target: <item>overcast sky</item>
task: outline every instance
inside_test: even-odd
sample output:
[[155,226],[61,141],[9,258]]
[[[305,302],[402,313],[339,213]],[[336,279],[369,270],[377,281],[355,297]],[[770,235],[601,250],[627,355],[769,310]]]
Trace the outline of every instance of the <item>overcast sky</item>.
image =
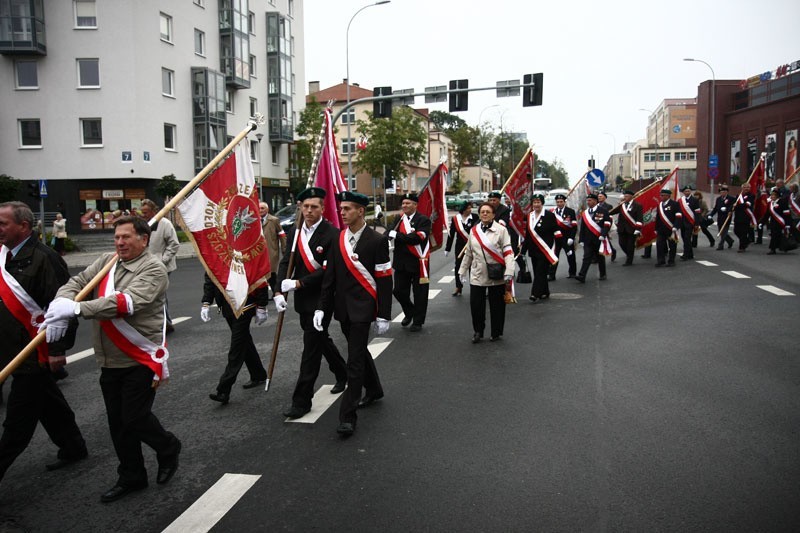
[[[796,0],[673,0],[665,3],[639,0],[560,0],[543,2],[519,0],[392,0],[389,4],[371,7],[356,15],[350,28],[350,79],[363,87],[392,86],[394,90],[412,88],[421,93],[426,86],[445,85],[451,79],[469,78],[470,87],[488,87],[500,80],[519,79],[526,73],[544,72],[543,106],[522,108],[521,96],[497,99],[493,91],[469,93],[469,111],[457,114],[474,127],[483,109],[482,120],[506,131],[525,132],[539,154],[549,161],[560,158],[573,182],[583,174],[589,154],[594,154],[600,168],[614,150],[621,151],[624,142],[645,138],[648,113],[638,108],[655,109],[664,98],[696,98],[698,84],[712,76],[704,64],[681,61],[687,57],[702,59],[713,66],[717,79],[742,79],[800,59],[800,2]],[[355,11],[372,2],[361,0],[304,0],[306,81],[319,81],[322,88],[340,83],[346,74],[346,28]],[[415,106],[447,111],[447,104],[427,104],[418,96]]]

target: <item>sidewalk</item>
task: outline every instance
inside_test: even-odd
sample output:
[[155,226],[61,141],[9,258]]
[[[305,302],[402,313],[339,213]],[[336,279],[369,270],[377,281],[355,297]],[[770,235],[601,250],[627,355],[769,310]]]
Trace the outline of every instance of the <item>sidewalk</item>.
[[[64,258],[69,268],[86,268],[105,252],[73,252],[65,254]],[[194,248],[190,242],[181,243],[176,258],[179,259],[190,258],[196,256]],[[114,252],[113,237],[110,238],[107,252]]]

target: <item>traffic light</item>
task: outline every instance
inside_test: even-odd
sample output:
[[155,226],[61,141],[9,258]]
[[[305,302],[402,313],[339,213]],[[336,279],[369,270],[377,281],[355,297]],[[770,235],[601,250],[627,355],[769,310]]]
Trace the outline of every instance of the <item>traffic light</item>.
[[392,169],[385,169],[384,178],[384,190],[392,189],[394,188],[393,177],[393,173]]
[[28,183],[27,185],[29,189],[29,196],[38,200],[39,199],[41,198],[40,193],[39,184],[37,180],[36,182]]
[[[466,90],[449,94],[449,111],[451,112],[468,111],[468,93]],[[468,89],[468,80],[465,79],[461,80],[449,80],[449,90]]]
[[[391,118],[392,114],[392,99],[377,101],[373,102],[373,118]],[[384,96],[388,96],[392,95],[392,87],[376,87],[373,91],[373,96],[377,97]]]
[[543,85],[543,73],[539,73],[535,74],[525,74],[523,78],[523,107],[536,106],[542,105]]
[[592,156],[587,162],[587,165],[589,169],[595,169],[595,160]]

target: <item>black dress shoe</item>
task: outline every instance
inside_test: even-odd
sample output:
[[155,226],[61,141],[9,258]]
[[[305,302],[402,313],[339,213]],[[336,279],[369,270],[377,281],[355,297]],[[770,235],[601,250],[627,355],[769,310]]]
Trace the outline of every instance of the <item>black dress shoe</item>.
[[655,267],[662,267],[666,266],[666,263],[662,262],[658,263],[657,264],[656,262]]
[[576,278],[576,275],[572,274],[571,274],[567,276],[568,279],[572,279]]
[[300,418],[309,412],[311,408],[304,408],[296,406],[292,406],[289,410],[283,413],[283,415],[290,419],[296,419]]
[[422,325],[418,324],[412,324],[408,329],[408,331],[413,332],[417,332],[421,331],[422,327]]
[[578,275],[573,279],[575,279],[581,283],[585,283],[585,277]]
[[125,487],[118,485],[116,485],[100,496],[101,502],[108,503],[118,500],[130,493],[136,491],[141,490],[147,487],[147,483],[140,485]]
[[461,296],[462,292],[462,290],[460,289],[456,289],[452,294],[453,297],[460,296]]
[[535,296],[531,295],[530,297],[529,295],[529,300],[535,303],[539,299]]
[[675,266],[675,262],[674,261],[670,261],[664,266],[669,267],[673,267]]
[[250,380],[242,385],[243,390],[244,389],[249,389],[257,387],[266,383],[266,380]]
[[336,430],[339,435],[345,436],[349,436],[353,435],[355,428],[355,424],[348,422],[340,423]]
[[601,275],[600,277],[599,275],[599,280],[603,281],[608,279],[606,275]]
[[611,262],[615,262],[617,255],[616,249],[615,249],[613,250],[612,251],[611,258]]
[[222,393],[219,392],[215,393],[209,394],[209,398],[215,401],[223,404],[223,405],[228,403],[229,401],[229,394],[227,393]]
[[401,322],[401,326],[404,327],[406,327],[410,325],[413,319],[413,317],[409,316],[405,316]]
[[88,452],[84,449],[83,453],[73,457],[65,458],[57,458],[55,462],[44,465],[47,471],[54,471],[63,468],[88,457]]
[[554,276],[548,276],[548,281],[555,281],[556,279],[557,278],[553,275]]
[[472,341],[473,344],[479,343],[482,337],[482,336],[480,333],[476,332],[473,334]]
[[165,484],[169,482],[177,471],[179,463],[179,455],[183,446],[180,441],[177,441],[177,448],[172,459],[164,461],[163,463],[159,462],[159,464],[156,479],[157,484]]
[[775,255],[776,253],[776,251],[775,250],[771,250],[766,254],[769,255]]
[[499,336],[493,336],[489,339],[493,342],[501,340],[502,337],[498,335]]
[[363,408],[368,406],[374,403],[383,398],[383,394],[379,396],[364,396],[358,403],[358,408]]
[[631,262],[626,262],[621,266],[631,266],[634,264]]
[[172,323],[168,323],[166,327],[166,333],[173,333],[174,331],[174,327]]
[[346,380],[337,380],[337,381],[330,391],[331,394],[336,394],[340,393],[344,391],[346,386]]

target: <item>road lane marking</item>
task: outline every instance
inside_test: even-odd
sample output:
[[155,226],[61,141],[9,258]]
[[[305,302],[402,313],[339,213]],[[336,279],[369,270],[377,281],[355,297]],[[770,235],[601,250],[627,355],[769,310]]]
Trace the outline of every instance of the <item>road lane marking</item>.
[[428,298],[429,300],[435,298],[438,294],[442,292],[440,289],[430,289],[429,292]]
[[190,320],[192,318],[189,316],[181,316],[183,317],[178,317],[173,319],[172,322],[173,325],[179,324],[186,321]]
[[778,288],[774,286],[770,285],[757,285],[757,287],[763,290],[779,296],[795,296],[795,294]]
[[714,266],[718,266],[718,265],[712,262],[703,260],[697,260],[696,263],[700,264],[700,265],[712,267]]
[[721,271],[722,273],[730,276],[737,279],[750,279],[750,276],[745,275],[735,271]]
[[447,284],[451,283],[455,280],[455,276],[453,275],[446,275],[441,278],[438,283]]
[[[286,419],[285,423],[292,423],[313,424],[328,410],[339,397],[342,393],[334,394],[329,393],[334,385],[323,385],[316,392],[313,397],[311,410],[302,417],[295,419]],[[376,359],[394,340],[390,338],[375,337],[369,344],[368,348],[373,359]]]
[[405,316],[403,312],[400,312],[398,316],[393,319],[392,322],[397,322],[397,323],[401,322],[404,318]]
[[80,360],[95,354],[93,347],[89,349],[85,350],[66,356],[66,363],[68,364],[73,363]]
[[262,476],[226,473],[182,514],[162,532],[167,533],[204,533],[210,531],[214,526]]

